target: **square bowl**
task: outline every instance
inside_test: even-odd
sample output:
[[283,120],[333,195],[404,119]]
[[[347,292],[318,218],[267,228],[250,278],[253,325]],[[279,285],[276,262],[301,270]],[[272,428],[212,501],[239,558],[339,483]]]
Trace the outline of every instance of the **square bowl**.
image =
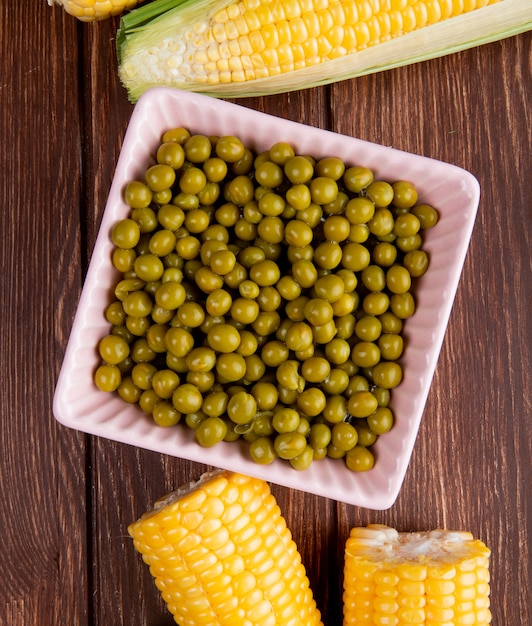
[[[153,88],[142,96],[133,111],[120,154],[54,395],[54,416],[63,425],[97,436],[264,479],[270,482],[374,510],[388,509],[397,498],[409,463],[450,314],[476,216],[480,194],[479,184],[472,174],[453,165],[290,121],[205,96],[166,88]],[[416,312],[405,323],[405,350],[401,358],[404,374],[402,383],[392,391],[391,407],[395,418],[393,429],[379,437],[373,448],[377,461],[370,471],[353,473],[340,461],[326,458],[301,471],[293,469],[280,459],[265,467],[250,460],[245,442],[220,443],[210,448],[201,448],[195,441],[192,431],[180,424],[172,428],[159,427],[136,405],[127,404],[115,394],[99,391],[92,379],[100,360],[97,348],[99,341],[110,329],[104,315],[119,277],[111,262],[113,248],[110,233],[115,222],[126,217],[130,210],[122,198],[126,183],[143,176],[147,168],[155,162],[154,154],[166,129],[180,126],[204,135],[236,135],[249,147],[260,152],[279,140],[289,142],[297,153],[316,157],[339,156],[349,165],[359,164],[372,169],[376,178],[390,181],[409,180],[415,183],[420,201],[437,207],[440,218],[437,226],[425,232],[423,247],[430,256],[430,267],[415,285]]]

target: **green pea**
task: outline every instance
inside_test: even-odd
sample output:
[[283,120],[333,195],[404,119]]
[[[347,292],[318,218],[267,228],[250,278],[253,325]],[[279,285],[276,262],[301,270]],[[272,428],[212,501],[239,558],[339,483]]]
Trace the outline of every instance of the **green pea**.
[[357,431],[358,437],[358,445],[365,447],[369,447],[375,443],[378,437],[361,419],[354,425]]
[[152,381],[154,374],[158,371],[156,367],[149,363],[136,363],[133,368],[131,374],[132,379],[136,386],[143,390],[147,390],[152,388]]
[[360,445],[357,445],[347,452],[345,456],[345,461],[346,465],[350,470],[359,472],[362,471],[368,471],[374,467],[375,459],[371,451],[367,448]]
[[376,210],[374,215],[368,223],[368,228],[372,234],[379,237],[383,237],[392,233],[395,223],[393,214],[389,209],[382,207]]
[[421,226],[419,219],[415,215],[411,213],[406,213],[396,216],[393,232],[397,237],[409,237],[417,234]]
[[312,448],[315,450],[326,448],[329,444],[332,436],[331,429],[327,424],[323,423],[315,423],[311,425],[308,441]]
[[422,250],[411,250],[406,253],[403,260],[404,266],[408,271],[413,279],[421,276],[428,270],[429,260],[426,252]]
[[417,217],[420,223],[422,229],[429,229],[435,226],[438,221],[439,217],[438,213],[435,208],[430,205],[424,204],[420,204],[415,206],[411,208],[411,213]]
[[413,295],[409,292],[402,292],[404,293],[393,294],[390,300],[390,307],[392,312],[399,318],[404,320],[410,317],[414,314],[416,306],[415,305],[415,301]]
[[161,144],[157,150],[156,156],[158,163],[168,165],[175,170],[177,170],[183,166],[185,158],[185,154],[182,146],[178,142],[165,142]]
[[170,165],[164,164],[156,164],[147,169],[146,176],[146,182],[149,188],[154,192],[159,192],[170,188],[174,184],[176,177],[175,170]]
[[256,414],[252,421],[253,432],[259,436],[268,436],[273,434],[274,430],[272,422],[272,416],[269,411],[268,413],[260,413]]
[[317,176],[312,179],[310,183],[310,189],[312,202],[321,205],[333,202],[336,198],[338,194],[338,185],[336,181],[331,178],[321,176]]
[[401,335],[392,333],[387,333],[380,336],[377,342],[380,350],[381,356],[384,360],[393,361],[399,359],[403,352],[404,341]]
[[339,394],[335,394],[327,397],[323,411],[323,415],[330,424],[334,424],[345,421],[347,415],[347,403],[345,397]]
[[240,391],[231,397],[227,406],[227,414],[232,421],[237,424],[247,424],[252,422],[257,410],[257,406],[256,401],[253,395],[244,391]]
[[294,184],[301,184],[309,182],[313,176],[314,172],[314,168],[311,162],[303,156],[294,156],[287,161],[284,166],[284,172],[288,179]]
[[180,379],[177,373],[170,369],[161,369],[154,373],[151,380],[152,386],[160,398],[164,399],[168,399],[172,397],[173,393],[180,383]]
[[351,225],[356,225],[367,224],[373,217],[375,213],[375,205],[371,199],[366,197],[357,197],[350,200],[346,206],[345,211],[345,217]]
[[299,414],[296,410],[286,407],[274,412],[272,420],[272,425],[277,433],[290,433],[296,431],[300,422],[300,418]]
[[354,426],[347,422],[335,423],[332,429],[331,443],[337,448],[346,452],[354,447],[358,441],[358,434]]
[[205,162],[211,155],[212,147],[211,143],[208,137],[203,135],[190,135],[183,143],[184,150],[186,159],[191,162],[197,164]]
[[373,413],[378,407],[378,402],[374,395],[369,391],[357,391],[352,394],[348,400],[347,407],[349,412],[353,417],[362,418],[367,417]]
[[349,242],[343,247],[342,262],[342,266],[346,269],[358,272],[369,266],[370,260],[370,253],[366,247],[359,243],[353,242]]
[[274,440],[274,448],[277,456],[283,459],[289,460],[294,458],[301,454],[306,447],[307,443],[306,439],[302,434],[291,432],[289,433],[281,433],[276,436]]
[[368,198],[372,200],[377,208],[387,207],[392,203],[394,196],[394,191],[392,185],[385,181],[372,181],[366,189],[366,194]]
[[377,265],[370,265],[363,269],[361,276],[362,283],[369,291],[376,292],[382,291],[386,285],[386,275],[381,267]]
[[133,219],[127,218],[116,223],[112,230],[111,237],[113,244],[119,248],[128,249],[132,249],[139,243],[140,237],[140,227]]
[[392,266],[395,262],[397,258],[397,248],[393,244],[389,242],[381,241],[374,246],[372,253],[372,260],[378,265],[382,267],[388,267]]
[[343,181],[347,189],[352,192],[358,193],[367,188],[372,183],[374,178],[373,173],[370,169],[360,166],[353,166],[346,169],[343,176]]
[[411,275],[406,267],[399,265],[394,265],[388,269],[386,273],[386,287],[394,294],[404,294],[410,290],[411,286]]
[[249,452],[252,459],[255,463],[262,465],[267,465],[272,463],[277,457],[277,453],[273,442],[268,436],[261,436],[250,443]]
[[178,386],[174,391],[172,395],[172,402],[174,407],[181,413],[185,414],[197,411],[201,409],[203,401],[203,397],[200,391],[189,383],[185,383]]
[[104,364],[99,366],[96,371],[94,377],[95,384],[101,391],[110,392],[116,391],[122,381],[122,375],[120,369],[115,365]]
[[360,341],[354,345],[351,354],[352,361],[359,367],[371,367],[375,365],[380,361],[381,355],[380,350],[377,344],[369,341]]
[[132,181],[127,184],[125,191],[125,201],[132,209],[141,209],[149,206],[152,200],[153,193],[149,187],[144,183],[140,181]]
[[162,401],[157,395],[154,390],[150,388],[143,391],[139,399],[139,405],[142,410],[147,414],[152,415],[154,407],[158,403]]
[[227,433],[227,424],[223,419],[217,416],[212,417],[207,417],[198,424],[194,431],[196,441],[201,446],[207,448],[212,447],[223,440]]
[[294,148],[290,144],[286,142],[281,141],[273,144],[269,150],[268,155],[270,160],[282,166],[284,166],[289,160],[295,156]]
[[146,207],[139,209],[133,209],[131,212],[131,218],[139,225],[139,229],[142,235],[143,234],[152,232],[157,228],[158,224],[158,217],[156,212],[150,207]]
[[234,136],[222,136],[217,141],[215,147],[216,156],[226,163],[235,163],[239,161],[244,157],[245,151],[245,147],[240,139]]
[[382,324],[378,317],[371,315],[365,315],[356,322],[355,331],[356,336],[363,342],[372,342],[377,341],[381,334],[382,330]]
[[130,347],[124,339],[118,336],[108,335],[100,340],[98,348],[101,357],[108,365],[117,365],[126,359],[130,353]]
[[123,401],[129,404],[137,404],[139,400],[142,393],[142,390],[137,387],[132,380],[131,376],[127,376],[122,379],[120,384],[117,389],[119,395]]
[[296,470],[301,471],[308,469],[311,465],[314,459],[314,451],[311,446],[307,445],[302,452],[295,457],[289,460],[289,464]]
[[384,361],[374,366],[372,374],[374,383],[378,386],[387,389],[391,389],[398,386],[402,380],[403,374],[402,368],[397,362],[388,362]]
[[152,415],[153,419],[157,425],[168,428],[178,424],[182,416],[173,406],[170,402],[162,401],[156,404],[153,408]]
[[377,435],[381,435],[387,433],[393,427],[394,420],[392,411],[387,407],[379,407],[374,413],[367,417],[368,428]]

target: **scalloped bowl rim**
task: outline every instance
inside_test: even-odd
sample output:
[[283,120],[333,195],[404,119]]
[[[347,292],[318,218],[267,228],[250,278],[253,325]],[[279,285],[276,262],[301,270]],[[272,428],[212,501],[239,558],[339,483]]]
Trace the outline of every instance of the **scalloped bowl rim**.
[[[410,460],[454,300],[475,220],[480,196],[479,182],[471,173],[454,165],[291,121],[207,96],[157,86],[143,94],[134,108],[124,139],[56,386],[53,405],[54,416],[59,423],[82,432],[176,457],[257,477],[273,483],[369,509],[382,510],[391,507],[399,494]],[[348,471],[343,462],[327,459],[313,463],[309,469],[297,472],[280,459],[265,467],[250,461],[245,443],[225,443],[206,449],[196,444],[190,430],[180,425],[170,429],[160,428],[139,407],[126,404],[114,394],[100,392],[91,378],[98,364],[97,343],[110,329],[103,315],[118,275],[111,263],[112,245],[109,234],[113,224],[130,211],[121,196],[126,182],[142,175],[154,161],[153,154],[163,132],[174,126],[186,126],[194,132],[211,135],[235,134],[257,150],[267,149],[277,140],[289,141],[298,153],[307,153],[317,157],[340,156],[347,164],[361,164],[373,169],[377,177],[388,180],[409,179],[415,182],[422,202],[433,203],[441,213],[438,226],[426,233],[424,246],[432,257],[429,270],[416,284],[417,311],[405,324],[406,349],[402,359],[405,373],[402,384],[392,391],[392,405],[396,418],[393,430],[379,438],[374,447],[377,460],[374,469],[360,473]]]

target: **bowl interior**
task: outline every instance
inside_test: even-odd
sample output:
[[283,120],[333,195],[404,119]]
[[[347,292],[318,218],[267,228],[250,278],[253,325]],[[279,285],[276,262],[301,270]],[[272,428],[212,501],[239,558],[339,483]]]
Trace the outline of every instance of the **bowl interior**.
[[[258,477],[274,483],[376,510],[389,508],[397,497],[411,456],[457,287],[475,219],[479,198],[479,184],[469,172],[452,165],[282,119],[227,102],[200,95],[163,88],[154,88],[143,95],[135,107],[125,137],[57,384],[54,399],[54,417],[64,425],[84,432],[163,453]],[[394,429],[380,437],[374,447],[377,462],[372,470],[360,474],[349,471],[342,462],[325,459],[302,471],[291,470],[283,460],[264,467],[250,461],[244,443],[222,443],[207,450],[196,444],[192,433],[184,427],[165,429],[157,426],[139,407],[126,404],[115,395],[98,391],[93,382],[93,374],[99,363],[97,344],[110,328],[103,313],[111,298],[118,275],[111,262],[113,246],[109,235],[113,224],[128,215],[129,209],[121,197],[126,182],[144,175],[147,167],[155,162],[154,154],[164,130],[178,126],[187,127],[193,132],[211,135],[238,135],[246,145],[258,151],[267,149],[278,140],[292,143],[296,153],[310,154],[316,157],[339,156],[348,164],[369,166],[378,178],[391,181],[402,179],[415,182],[421,202],[435,205],[440,215],[439,225],[425,233],[424,248],[430,256],[430,270],[415,284],[416,312],[405,324],[404,379],[400,386],[393,390],[391,404],[395,417]]]

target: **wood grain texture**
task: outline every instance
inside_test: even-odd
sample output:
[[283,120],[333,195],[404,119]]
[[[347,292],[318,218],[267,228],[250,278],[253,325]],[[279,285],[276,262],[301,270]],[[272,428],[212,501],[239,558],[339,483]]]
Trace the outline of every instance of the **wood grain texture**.
[[25,3],[3,3],[0,8],[1,38],[0,100],[2,112],[0,116],[0,197],[1,321],[0,361],[2,370],[0,471],[2,500],[0,509],[4,570],[0,592],[0,624],[54,625],[62,623],[86,624],[89,603],[85,513],[86,458],[85,436],[59,428],[51,413],[53,391],[81,285],[80,244],[80,138],[78,122],[78,63],[77,28],[72,22],[46,15],[46,8]]
[[[114,40],[118,19],[85,26],[45,3],[0,3],[1,40],[0,93],[0,231],[2,238],[0,249],[0,361],[4,383],[0,397],[0,529],[3,538],[5,574],[0,590],[0,626],[96,625],[167,626],[173,624],[148,571],[127,535],[127,527],[159,498],[181,484],[197,479],[209,467],[74,432],[56,424],[51,411],[54,387],[132,107],[117,78]],[[340,626],[343,547],[351,526],[375,522],[389,523],[402,531],[446,526],[471,530],[492,548],[492,596],[493,624],[531,624],[532,537],[531,482],[532,435],[530,397],[531,336],[530,173],[532,169],[531,141],[532,37],[530,33],[444,58],[328,86],[281,95],[240,100],[240,104],[272,114],[450,162],[470,170],[481,183],[482,198],[470,246],[412,460],[396,503],[387,511],[376,512],[271,485],[300,551],[326,626]]]

